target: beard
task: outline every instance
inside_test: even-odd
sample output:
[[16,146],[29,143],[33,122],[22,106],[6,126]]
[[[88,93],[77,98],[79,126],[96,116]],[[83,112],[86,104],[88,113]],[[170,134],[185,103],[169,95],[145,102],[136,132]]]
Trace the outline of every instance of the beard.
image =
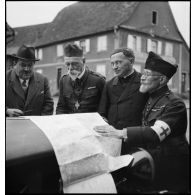
[[76,70],[69,70],[68,73],[72,80],[77,80],[75,79],[79,77],[78,76],[83,72]]
[[140,84],[142,85],[140,86],[139,90],[141,93],[145,93],[149,91],[149,89],[150,89],[148,85],[144,84]]

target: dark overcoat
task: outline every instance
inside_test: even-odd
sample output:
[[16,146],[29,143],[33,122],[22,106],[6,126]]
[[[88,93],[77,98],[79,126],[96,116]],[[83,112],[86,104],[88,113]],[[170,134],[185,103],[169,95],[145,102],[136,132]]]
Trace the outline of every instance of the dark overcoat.
[[[161,186],[167,189],[174,189],[180,191],[189,189],[189,145],[186,139],[187,119],[187,112],[186,107],[182,99],[178,97],[169,90],[167,86],[164,86],[151,94],[144,110],[143,115],[143,125],[139,127],[127,127],[127,136],[128,138],[125,143],[126,147],[130,150],[134,147],[141,147],[147,150],[152,156],[154,160],[155,164],[156,182],[158,186]],[[154,125],[156,121],[160,122],[159,128],[155,128]],[[168,127],[164,128],[163,123],[167,123]]]
[[48,80],[46,77],[36,72],[34,72],[32,77],[30,78],[29,83],[27,95],[25,97],[25,93],[22,87],[18,77],[15,72],[15,70],[8,70],[6,74],[6,108],[14,108],[19,109],[24,112],[24,115],[49,115],[53,114],[53,104],[54,104],[53,100],[51,96]]
[[131,78],[124,89],[121,83],[117,77],[112,78],[111,80],[107,82],[104,88],[99,108],[99,113],[108,120],[108,123],[118,129],[120,129],[124,128],[128,126],[134,126],[141,125],[142,117],[142,112],[144,108],[146,102],[148,98],[148,95],[139,92],[141,74],[135,71],[134,72],[131,76]]

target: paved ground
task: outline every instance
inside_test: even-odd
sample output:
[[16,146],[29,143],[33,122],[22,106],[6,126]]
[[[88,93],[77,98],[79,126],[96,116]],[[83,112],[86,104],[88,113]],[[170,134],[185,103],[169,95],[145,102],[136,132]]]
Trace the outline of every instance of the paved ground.
[[[189,132],[189,125],[190,127],[189,122],[189,114],[190,110],[189,105],[189,100],[184,100],[184,101],[186,105],[188,117],[188,124],[186,136],[188,141],[189,141],[189,135],[190,137]],[[54,101],[54,112],[55,114],[58,99],[58,97],[53,97]]]

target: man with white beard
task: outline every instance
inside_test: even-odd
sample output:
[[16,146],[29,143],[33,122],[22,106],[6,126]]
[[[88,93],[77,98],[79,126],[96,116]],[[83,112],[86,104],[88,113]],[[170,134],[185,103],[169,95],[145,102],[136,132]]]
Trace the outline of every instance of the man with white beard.
[[170,91],[167,85],[170,78],[174,75],[177,70],[177,65],[173,65],[166,61],[156,54],[152,52],[150,52],[145,64],[145,68],[141,78],[140,92],[144,93],[149,92],[149,98],[147,103],[143,112],[142,126],[127,127],[122,130],[115,129],[113,126],[98,126],[94,128],[98,133],[104,136],[109,136],[124,139],[125,144],[127,145],[130,151],[136,147],[140,147],[148,151],[154,159],[155,167],[155,178],[153,184],[156,189],[167,190],[179,192],[189,192],[189,146],[186,139],[187,119],[187,111],[184,102]]
[[98,107],[102,92],[105,82],[105,78],[98,73],[91,71],[86,67],[85,63],[85,59],[83,55],[83,50],[78,45],[69,43],[64,47],[65,55],[65,64],[69,72],[61,77],[60,82],[60,86],[59,97],[57,106],[56,110],[56,114],[84,113],[89,112],[97,112]]

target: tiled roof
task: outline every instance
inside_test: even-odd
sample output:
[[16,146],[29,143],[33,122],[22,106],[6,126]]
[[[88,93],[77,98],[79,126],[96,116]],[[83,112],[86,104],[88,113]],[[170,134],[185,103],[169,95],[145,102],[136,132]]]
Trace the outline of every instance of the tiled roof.
[[13,41],[7,45],[8,49],[10,47],[14,48],[15,46],[16,48],[22,45],[22,44],[33,45],[35,44],[36,40],[42,36],[43,32],[47,27],[49,23],[45,23],[43,24],[35,25],[20,27],[13,28],[15,33],[15,36]]
[[99,32],[106,31],[112,29],[116,25],[118,25],[130,18],[131,15],[139,2],[129,2],[120,1],[116,2],[79,2],[69,6],[62,9],[45,31],[41,39],[37,41],[36,46],[41,46],[53,43],[59,41],[65,40],[82,36]]

